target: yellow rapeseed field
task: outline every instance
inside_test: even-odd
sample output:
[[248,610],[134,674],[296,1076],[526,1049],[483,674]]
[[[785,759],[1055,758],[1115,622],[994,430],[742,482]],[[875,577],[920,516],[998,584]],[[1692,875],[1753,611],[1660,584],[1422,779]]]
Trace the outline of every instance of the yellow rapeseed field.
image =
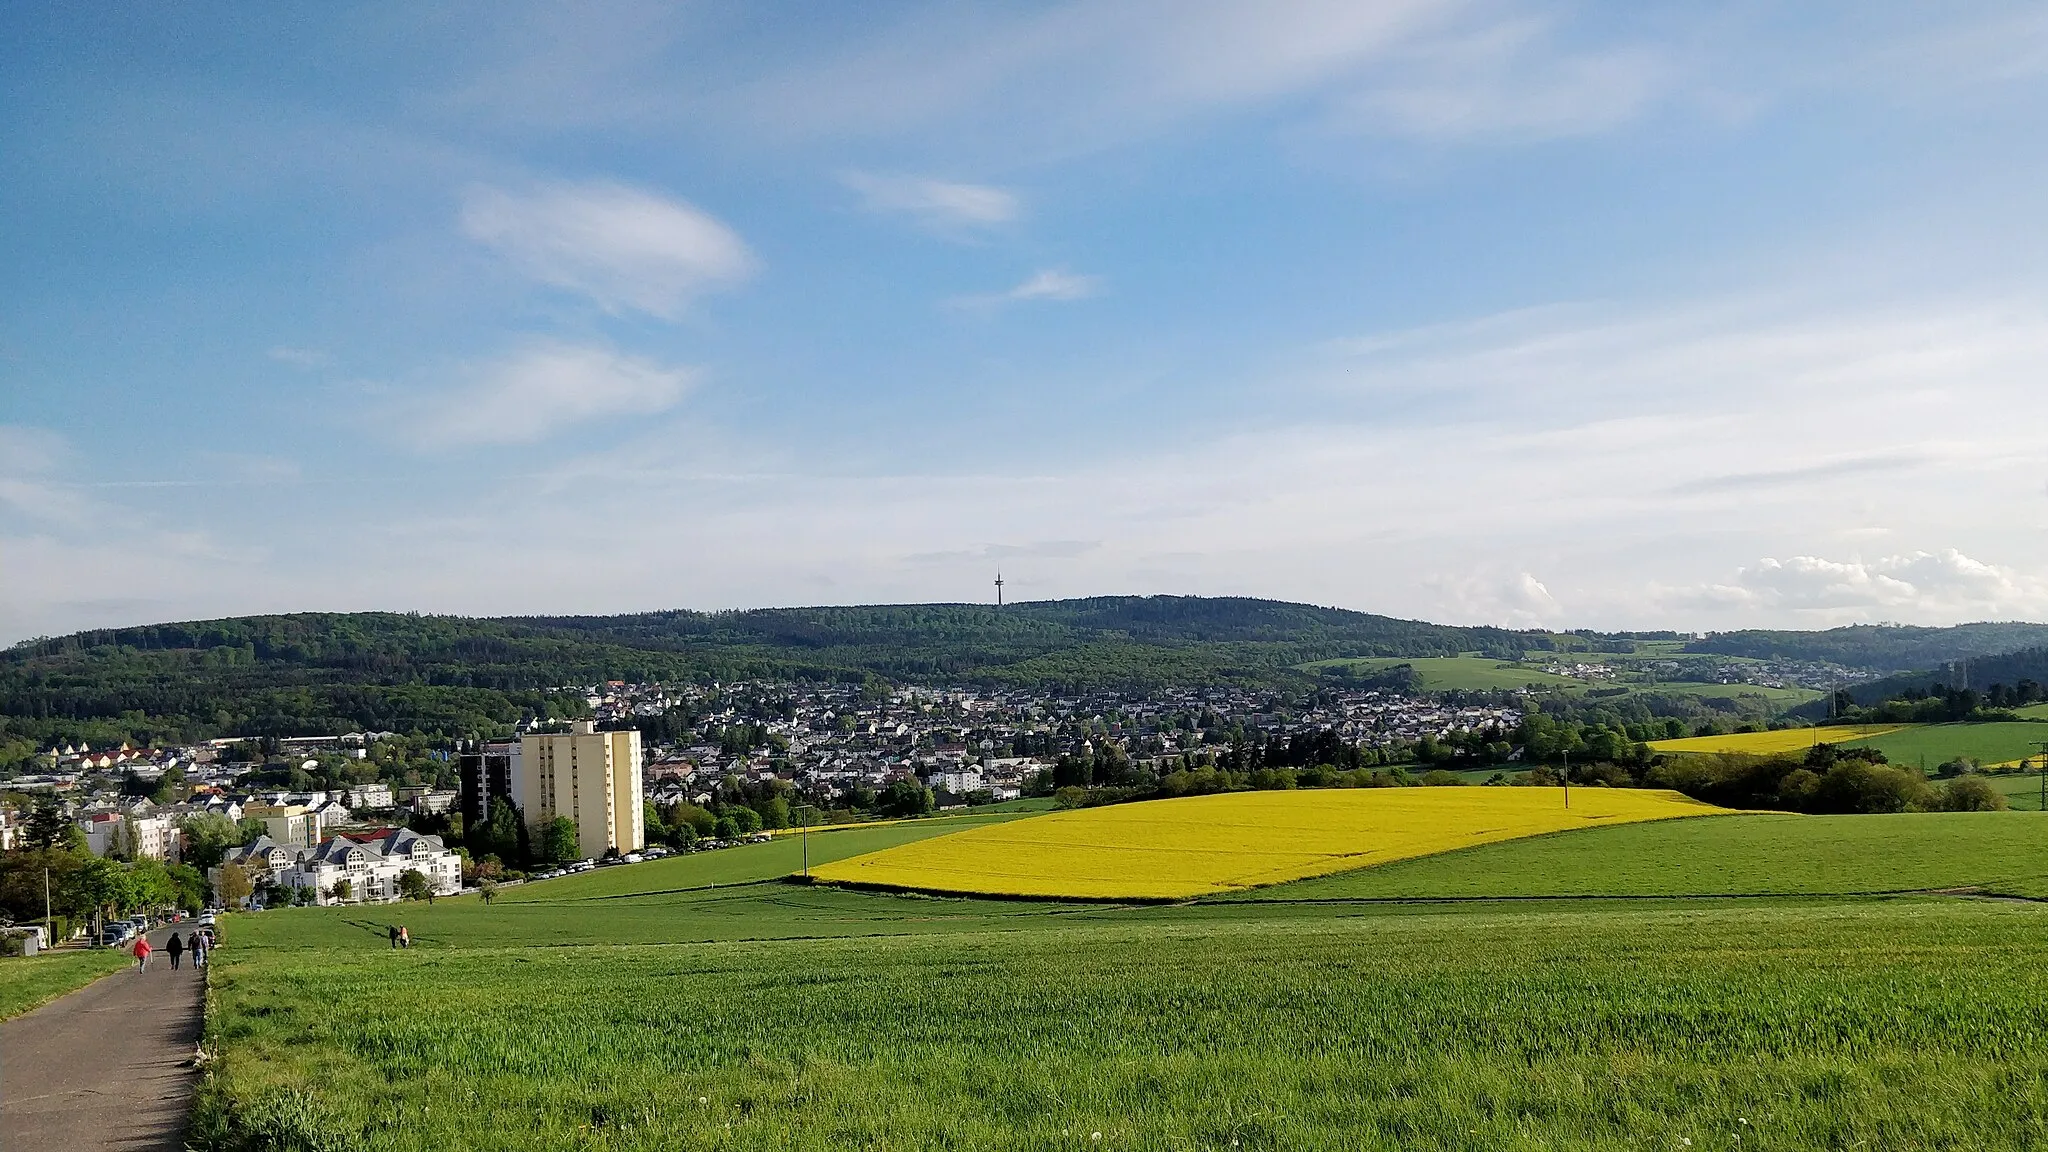
[[1654,741],[1649,744],[1653,751],[1668,753],[1737,753],[1759,755],[1773,755],[1804,750],[1820,743],[1845,743],[1899,731],[1908,725],[1893,724],[1802,728]]
[[1176,899],[1231,891],[1572,828],[1721,813],[1726,811],[1664,790],[1571,788],[1569,810],[1560,788],[1471,786],[1247,792],[1171,799],[1070,811],[971,829],[812,868],[818,880],[940,892],[1039,897]]

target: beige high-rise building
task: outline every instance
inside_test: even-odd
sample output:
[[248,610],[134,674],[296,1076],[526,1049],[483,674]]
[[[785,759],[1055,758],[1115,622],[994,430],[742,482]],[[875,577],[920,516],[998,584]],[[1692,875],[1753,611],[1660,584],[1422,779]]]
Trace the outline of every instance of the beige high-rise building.
[[615,846],[622,854],[645,847],[641,773],[641,739],[638,730],[598,732],[590,721],[578,721],[568,733],[524,735],[515,769],[514,795],[529,825],[539,829],[559,816],[571,817],[577,828],[580,856],[596,858]]

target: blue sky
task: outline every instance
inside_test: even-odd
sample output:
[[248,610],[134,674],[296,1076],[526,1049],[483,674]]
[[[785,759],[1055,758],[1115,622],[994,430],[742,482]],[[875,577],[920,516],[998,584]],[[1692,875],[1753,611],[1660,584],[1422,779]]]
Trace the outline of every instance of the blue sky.
[[1237,3],[1100,1],[1067,5],[203,6],[128,10],[19,7],[0,61],[0,641],[96,626],[263,611],[371,608],[485,614],[986,598],[999,565],[1016,599],[1115,593],[1251,594],[1457,622],[1696,629],[2048,616],[2048,11],[2021,4]]

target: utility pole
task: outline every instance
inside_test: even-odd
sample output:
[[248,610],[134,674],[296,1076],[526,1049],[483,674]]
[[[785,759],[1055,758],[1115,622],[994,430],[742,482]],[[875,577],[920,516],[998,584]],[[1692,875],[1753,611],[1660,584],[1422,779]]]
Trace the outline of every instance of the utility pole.
[[1563,762],[1562,782],[1563,788],[1564,807],[1569,810],[1569,753],[1567,749],[1562,752]]
[[2043,757],[2041,768],[2041,811],[2048,814],[2048,741],[2036,741],[2035,744],[2042,749]]
[[48,944],[53,950],[57,942],[54,936],[54,928],[52,910],[50,876],[49,867],[44,867],[46,915],[45,934]]

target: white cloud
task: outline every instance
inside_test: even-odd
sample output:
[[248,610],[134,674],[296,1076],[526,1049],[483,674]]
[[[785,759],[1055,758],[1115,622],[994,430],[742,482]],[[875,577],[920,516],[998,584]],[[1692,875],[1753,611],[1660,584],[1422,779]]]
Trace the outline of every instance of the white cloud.
[[1005,291],[956,297],[946,302],[955,307],[971,310],[993,309],[1008,304],[1036,301],[1072,302],[1098,295],[1101,285],[1099,277],[1071,273],[1061,269],[1042,269]]
[[54,470],[70,452],[69,444],[59,433],[36,426],[0,424],[0,474],[17,476],[39,474]]
[[882,175],[854,171],[841,174],[842,183],[862,196],[865,207],[871,211],[909,214],[932,227],[947,229],[990,226],[1015,220],[1021,210],[1017,196],[1009,191],[991,186],[945,181],[916,176]]
[[691,384],[693,372],[595,347],[544,342],[487,365],[471,368],[460,387],[402,402],[391,417],[401,439],[423,450],[487,444],[532,443],[578,424],[609,417],[655,414],[678,404]]
[[522,273],[545,284],[584,294],[611,312],[637,311],[668,319],[676,318],[700,293],[738,283],[753,272],[757,261],[739,236],[719,220],[687,203],[614,182],[544,183],[519,191],[480,186],[468,189],[460,216],[464,234],[496,251]]
[[270,359],[302,369],[311,369],[325,366],[331,362],[331,358],[321,350],[287,346],[277,346],[268,350],[267,354]]
[[1732,581],[1670,592],[1673,602],[1703,604],[1728,609],[1781,610],[1817,616],[1826,621],[2003,618],[2048,615],[2048,582],[1969,557],[1953,547],[1934,552],[1918,551],[1867,561],[1856,559],[1840,561],[1802,555],[1783,560],[1768,557],[1738,570]]
[[1634,119],[1677,84],[1681,70],[1660,50],[1633,44],[1576,51],[1559,48],[1546,21],[1522,19],[1464,29],[1404,49],[1384,76],[1365,78],[1356,93],[1338,99],[1339,118],[1382,133],[1435,140],[1496,139],[1538,140],[1605,132]]

